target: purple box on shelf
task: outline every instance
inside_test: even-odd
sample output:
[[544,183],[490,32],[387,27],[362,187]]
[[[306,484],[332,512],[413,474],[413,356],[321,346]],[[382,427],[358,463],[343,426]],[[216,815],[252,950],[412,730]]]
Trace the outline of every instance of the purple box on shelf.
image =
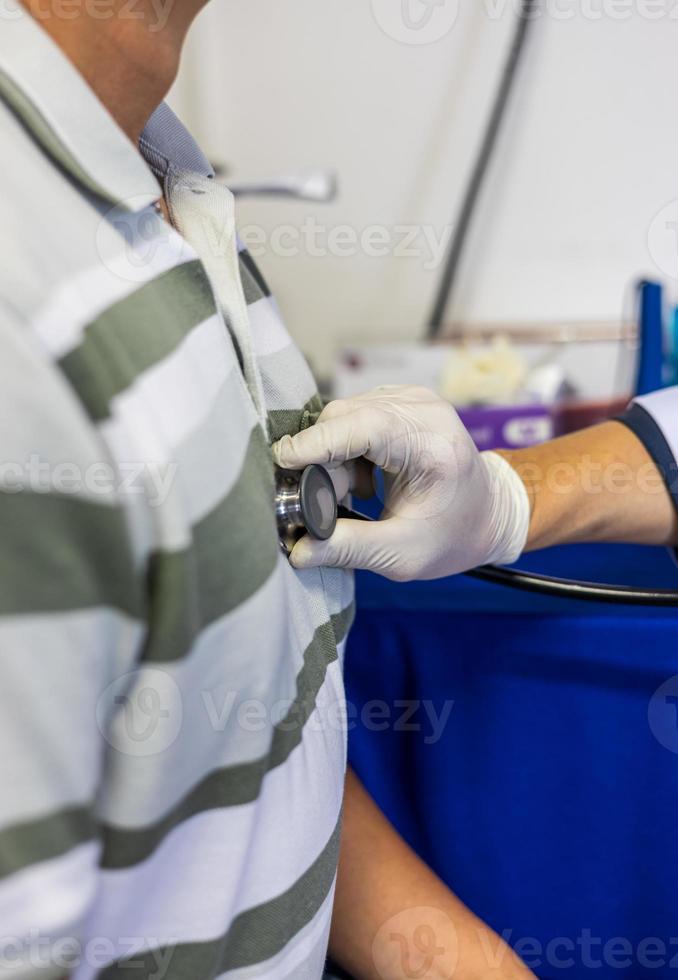
[[459,415],[480,450],[503,448],[507,449],[516,448],[537,444],[553,437],[556,431],[555,418],[555,409],[546,405],[536,404],[527,405],[470,407],[458,409]]

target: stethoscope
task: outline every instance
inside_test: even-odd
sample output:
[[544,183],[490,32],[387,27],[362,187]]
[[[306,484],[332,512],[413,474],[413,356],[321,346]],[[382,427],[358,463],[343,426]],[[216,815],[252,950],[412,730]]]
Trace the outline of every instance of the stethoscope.
[[[318,540],[328,540],[334,532],[339,517],[371,522],[372,518],[339,504],[330,475],[324,467],[312,464],[301,471],[276,470],[276,491],[275,508],[280,544],[284,553],[289,556],[295,544],[306,533]],[[642,606],[678,607],[678,591],[602,584],[563,579],[497,566],[484,566],[464,573],[468,576],[515,589],[564,598]]]
[[281,548],[288,557],[296,543],[306,533],[318,540],[328,540],[334,532],[339,514],[339,507],[333,483],[326,469],[318,465],[311,465],[300,471],[276,470],[276,517]]

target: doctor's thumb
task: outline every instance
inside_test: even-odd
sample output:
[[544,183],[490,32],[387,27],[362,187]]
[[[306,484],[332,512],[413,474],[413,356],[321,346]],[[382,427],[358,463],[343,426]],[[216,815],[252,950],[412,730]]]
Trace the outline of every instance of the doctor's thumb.
[[378,522],[371,524],[349,519],[340,519],[330,540],[320,541],[305,534],[295,546],[290,557],[291,564],[298,569],[317,567],[332,567],[350,569],[369,569],[376,570],[375,559],[379,552],[378,544],[383,534],[383,526]]

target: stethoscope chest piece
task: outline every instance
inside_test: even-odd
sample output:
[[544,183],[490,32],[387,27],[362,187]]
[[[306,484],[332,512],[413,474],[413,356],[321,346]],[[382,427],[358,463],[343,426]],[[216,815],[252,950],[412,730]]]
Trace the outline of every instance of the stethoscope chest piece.
[[332,481],[327,471],[320,465],[311,465],[300,471],[276,470],[276,516],[281,546],[285,554],[289,555],[297,541],[306,533],[319,540],[326,540],[334,533],[337,520],[337,499]]
[[[289,555],[297,541],[306,533],[319,540],[327,540],[334,532],[338,517],[367,521],[371,518],[339,505],[331,478],[322,466],[312,465],[301,471],[276,470],[276,492],[275,507],[280,543],[285,554]],[[467,575],[502,585],[527,591],[573,599],[632,604],[632,605],[678,608],[678,591],[671,589],[652,589],[573,581],[546,576],[517,569],[499,567],[491,565],[469,571]]]

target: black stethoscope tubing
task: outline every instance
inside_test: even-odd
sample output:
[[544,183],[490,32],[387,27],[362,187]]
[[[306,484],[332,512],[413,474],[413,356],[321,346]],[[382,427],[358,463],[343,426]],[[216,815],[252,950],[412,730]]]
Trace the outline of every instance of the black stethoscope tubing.
[[[678,591],[674,590],[615,585],[558,578],[517,569],[489,565],[466,571],[465,576],[501,586],[538,594],[581,601],[651,607],[678,607]],[[340,505],[338,509],[338,517],[370,521],[374,519]]]

